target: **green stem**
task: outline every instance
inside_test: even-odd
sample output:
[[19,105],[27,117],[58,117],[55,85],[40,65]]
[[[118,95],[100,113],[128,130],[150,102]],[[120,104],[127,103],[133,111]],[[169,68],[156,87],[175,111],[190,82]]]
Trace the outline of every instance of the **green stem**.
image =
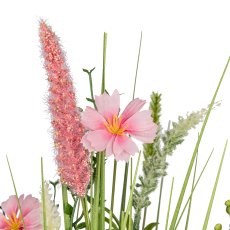
[[117,162],[115,159],[114,161],[113,173],[112,188],[111,203],[110,209],[112,212],[113,214],[114,204],[115,189],[116,185],[116,174],[117,166]]
[[186,221],[185,230],[189,229],[188,228],[190,214],[192,202],[193,193],[195,182],[196,173],[198,160],[198,153],[197,153],[195,165],[193,178],[191,191],[191,195],[188,209],[187,217]]
[[168,228],[168,224],[170,211],[171,205],[172,195],[174,183],[174,178],[173,176],[172,180],[170,194],[169,202],[168,207],[167,216],[166,221],[166,225],[165,230],[169,229]]
[[121,221],[122,213],[125,209],[126,195],[127,183],[128,173],[129,163],[128,161],[125,165],[125,169],[124,176],[123,184],[122,197],[120,211],[120,223]]
[[90,230],[90,226],[88,213],[87,206],[86,207],[87,203],[84,198],[80,198],[82,206],[84,217],[85,218],[86,230]]
[[20,203],[17,191],[16,186],[13,175],[9,161],[7,154],[6,156],[7,162],[11,177],[11,178],[13,185],[15,193],[17,200],[18,205],[20,214],[21,215],[24,229],[26,230],[26,228],[23,215],[22,214],[21,204]]
[[80,203],[78,198],[77,197],[74,201],[73,209],[72,212],[71,216],[70,221],[71,226],[73,226],[73,221],[76,208],[78,202],[79,203]]
[[[162,175],[161,179],[160,188],[159,198],[158,205],[157,216],[156,223],[160,223],[159,222],[160,212],[161,204],[162,193],[163,189],[164,178]],[[157,230],[158,230],[158,225],[160,224],[157,224],[156,229]]]
[[180,193],[176,207],[174,213],[172,221],[171,220],[170,230],[174,230],[180,210],[183,200],[187,186],[188,182],[195,159],[203,134],[207,123],[217,95],[220,87],[223,80],[228,66],[230,61],[230,57],[229,57],[226,64],[223,72],[220,79],[214,94],[212,99],[208,110],[204,121],[202,126],[198,140],[194,149],[192,157],[186,174],[182,188]]
[[105,229],[105,153],[104,152],[100,153],[101,155],[101,176],[100,185],[101,183],[100,190],[100,229],[103,230]]
[[68,199],[67,186],[63,184],[62,185],[62,197],[63,205],[64,221],[64,225],[66,230],[69,230],[70,228],[70,218],[68,214],[66,214],[66,208],[68,205]]
[[130,194],[133,194],[136,182],[137,175],[140,161],[141,153],[139,152],[138,160],[137,163],[135,172],[134,177],[132,184],[129,198],[127,208],[124,216],[124,220],[122,228],[122,230],[125,229],[126,224],[128,216],[130,215],[130,211],[132,208],[132,195]]
[[228,143],[228,139],[225,144],[223,152],[219,166],[218,171],[216,177],[215,183],[213,188],[211,196],[208,207],[206,215],[202,229],[202,230],[206,230],[208,225],[209,220],[212,208],[214,199],[215,197],[216,191],[218,184],[219,180],[222,167],[226,151]]
[[47,228],[46,213],[46,209],[45,196],[44,177],[43,162],[43,158],[41,158],[41,175],[42,191],[42,206],[43,222],[43,230],[46,230]]
[[[212,155],[214,151],[215,150],[212,150],[202,170],[196,182],[192,191],[193,192],[194,192],[204,172],[207,166]],[[190,199],[192,194],[190,194],[189,198],[188,198],[182,211],[180,217],[179,217],[175,227],[175,230],[176,230],[179,225],[180,221],[181,220],[186,209],[188,204],[189,204]]]
[[[122,211],[124,211],[126,198],[127,181],[128,177],[129,163],[126,163],[125,167],[124,178],[123,185],[122,196],[120,212],[120,221],[121,219]],[[141,33],[139,45],[138,55],[136,69],[134,83],[132,99],[136,98],[135,97],[136,86],[137,78],[138,69],[139,65],[140,55],[142,40],[142,31]]]
[[147,207],[144,208],[144,213],[142,226],[142,230],[144,230],[145,226],[146,219],[147,211]]
[[104,93],[105,89],[105,71],[106,61],[106,57],[107,41],[107,33],[104,32],[103,47],[103,65],[102,76],[102,80],[101,93]]
[[91,226],[92,230],[98,230],[98,210],[99,201],[100,189],[100,178],[101,162],[101,155],[99,152],[97,155],[97,163],[96,172],[95,183],[95,187],[94,192],[95,190],[95,195],[92,212],[93,212],[93,218],[91,222],[92,225]]

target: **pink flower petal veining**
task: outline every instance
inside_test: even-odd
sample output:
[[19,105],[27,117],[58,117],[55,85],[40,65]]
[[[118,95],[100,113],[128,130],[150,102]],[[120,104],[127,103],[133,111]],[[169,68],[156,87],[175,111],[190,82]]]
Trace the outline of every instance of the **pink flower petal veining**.
[[57,37],[50,27],[42,20],[40,23],[40,39],[45,63],[45,67],[50,85],[49,91],[50,93],[48,101],[52,118],[52,124],[54,131],[54,140],[57,151],[56,159],[58,167],[58,172],[62,182],[68,185],[72,191],[80,196],[84,196],[86,193],[87,187],[90,180],[91,172],[89,161],[89,152],[85,150],[81,142],[81,140],[84,134],[85,130],[80,121],[80,113],[76,105],[75,95],[70,73],[65,61],[65,57],[62,50]]

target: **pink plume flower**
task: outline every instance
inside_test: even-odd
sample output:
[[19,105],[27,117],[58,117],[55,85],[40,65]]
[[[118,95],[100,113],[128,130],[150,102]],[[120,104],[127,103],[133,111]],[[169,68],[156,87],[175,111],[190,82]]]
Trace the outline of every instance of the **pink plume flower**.
[[52,124],[54,131],[54,142],[58,153],[56,157],[58,168],[58,172],[62,182],[68,185],[73,192],[80,196],[84,196],[86,194],[87,186],[90,180],[91,172],[89,161],[89,152],[85,150],[81,142],[83,136],[85,131],[83,126],[80,121],[80,112],[76,105],[75,96],[73,85],[69,71],[65,61],[65,57],[62,50],[57,37],[50,27],[42,20],[40,23],[40,40],[42,45],[43,55],[45,62],[45,68],[47,72],[50,85],[49,91],[50,95],[48,100],[52,118]]
[[106,155],[109,156],[113,154],[116,160],[123,160],[128,161],[131,155],[134,155],[138,150],[137,145],[127,136],[129,135],[145,143],[152,143],[156,135],[157,125],[153,123],[151,116],[151,111],[149,110],[140,111],[146,102],[137,98],[131,101],[119,117],[120,105],[120,97],[119,93],[116,89],[111,96],[106,93],[95,97],[96,106],[98,111],[88,106],[82,115],[82,123],[89,131],[83,136],[82,141],[84,147],[91,151],[106,151]]
[[[18,206],[18,201],[15,195],[12,196],[10,196],[8,200],[7,200],[1,204],[2,209],[5,214],[0,213],[0,229],[3,230],[23,230],[25,225],[26,230],[42,230],[41,207],[39,201],[35,198],[30,195],[29,195],[24,198],[24,194],[19,197],[19,202],[21,207],[22,215],[20,215],[20,210]],[[23,219],[24,221],[24,226],[23,223]]]

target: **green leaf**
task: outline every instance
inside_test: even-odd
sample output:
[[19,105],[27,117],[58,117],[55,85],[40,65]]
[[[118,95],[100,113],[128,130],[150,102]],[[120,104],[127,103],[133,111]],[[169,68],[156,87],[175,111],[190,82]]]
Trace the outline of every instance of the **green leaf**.
[[84,222],[81,223],[76,226],[76,229],[85,229],[86,225],[86,223]]
[[70,216],[72,215],[73,207],[68,203],[67,205],[66,203],[65,210],[65,214],[66,214]]
[[93,103],[96,101],[92,99],[87,97],[86,100]]
[[155,228],[158,224],[159,223],[151,223],[147,225],[144,229],[145,230],[151,230]]

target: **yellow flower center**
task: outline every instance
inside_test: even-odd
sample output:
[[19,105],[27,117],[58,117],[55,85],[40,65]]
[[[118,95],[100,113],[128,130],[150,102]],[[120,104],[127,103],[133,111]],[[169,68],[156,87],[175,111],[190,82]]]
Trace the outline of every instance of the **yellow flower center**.
[[109,117],[107,120],[104,124],[107,129],[110,133],[119,135],[123,135],[125,130],[126,130],[127,127],[121,127],[121,125],[122,117],[118,118],[118,116],[116,115],[114,115],[112,121]]
[[23,230],[22,218],[18,217],[20,218],[17,218],[15,213],[13,213],[11,217],[8,219],[4,218],[5,221],[8,226],[7,225],[7,230]]

